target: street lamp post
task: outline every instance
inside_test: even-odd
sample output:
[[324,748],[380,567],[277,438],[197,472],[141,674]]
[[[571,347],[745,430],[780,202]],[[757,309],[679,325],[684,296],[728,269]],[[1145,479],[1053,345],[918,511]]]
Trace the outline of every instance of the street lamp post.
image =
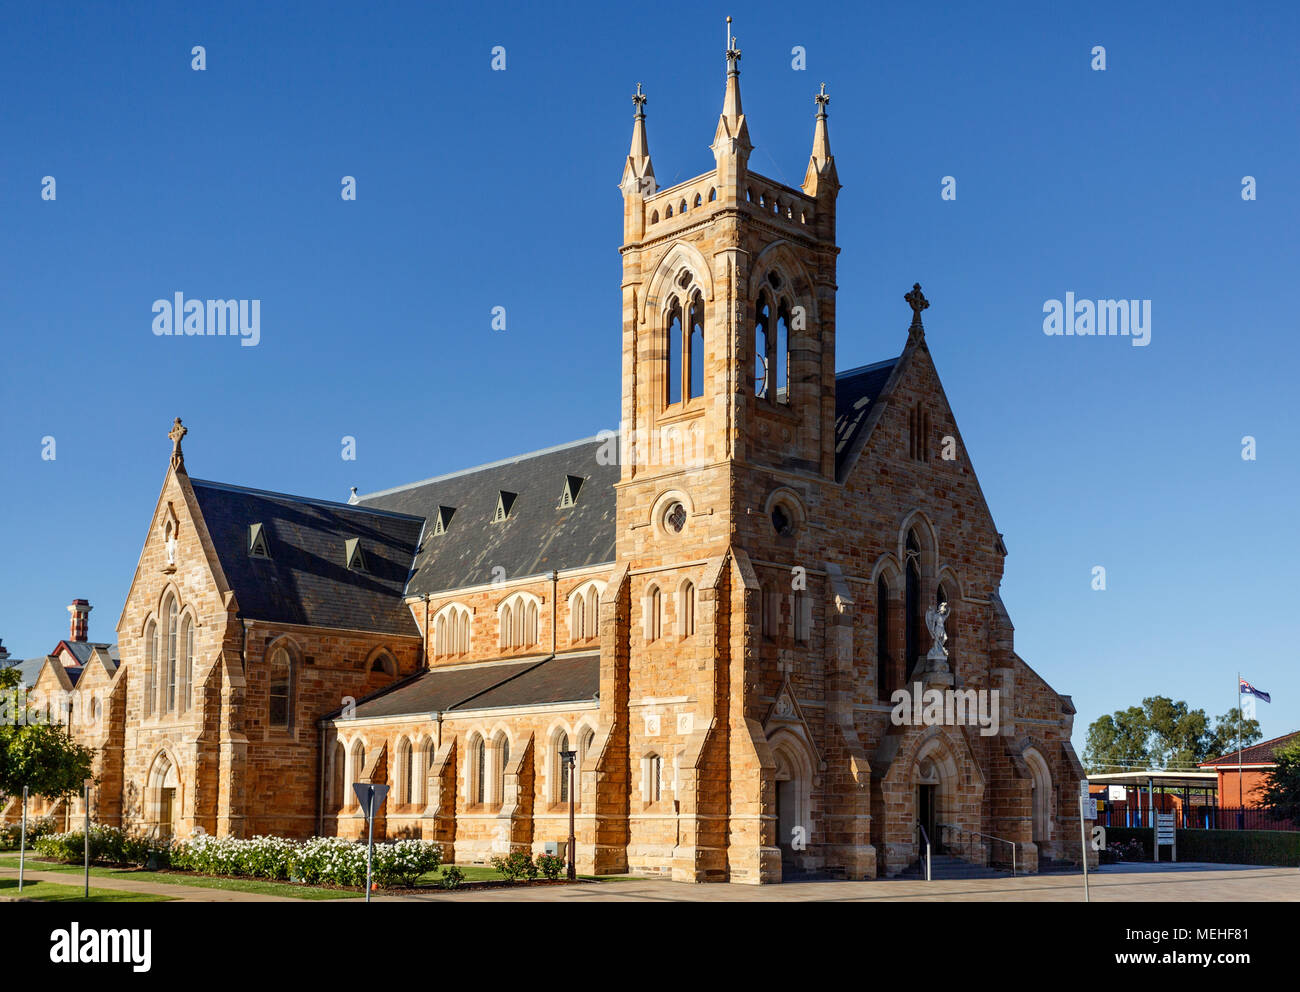
[[564,763],[564,773],[568,778],[569,818],[569,830],[567,846],[567,880],[576,882],[575,842],[575,779],[576,751],[566,750],[561,752],[561,757]]

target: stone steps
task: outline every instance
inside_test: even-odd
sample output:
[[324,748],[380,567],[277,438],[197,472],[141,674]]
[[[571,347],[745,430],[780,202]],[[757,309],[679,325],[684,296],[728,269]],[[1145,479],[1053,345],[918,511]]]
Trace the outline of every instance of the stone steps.
[[[933,855],[931,865],[931,880],[947,880],[1006,877],[1010,875],[1009,871],[993,867],[974,864],[952,855]],[[899,874],[898,878],[925,879],[925,859],[921,858],[911,864]]]

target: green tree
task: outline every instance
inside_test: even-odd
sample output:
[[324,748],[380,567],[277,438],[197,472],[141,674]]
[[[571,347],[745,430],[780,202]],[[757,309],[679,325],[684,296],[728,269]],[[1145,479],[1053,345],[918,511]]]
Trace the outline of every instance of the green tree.
[[1267,808],[1271,816],[1277,819],[1300,820],[1300,738],[1275,753],[1276,766],[1267,772],[1259,793],[1261,804]]
[[1084,759],[1090,773],[1116,772],[1145,765],[1149,762],[1148,740],[1149,730],[1143,710],[1138,707],[1131,707],[1097,719],[1089,727]]
[[76,743],[62,726],[36,722],[28,723],[18,718],[25,708],[18,671],[12,668],[0,669],[0,693],[7,698],[0,701],[0,711],[9,715],[8,721],[0,725],[0,794],[21,795],[25,785],[31,794],[53,799],[70,796],[81,790],[84,779],[91,776],[92,755],[90,750]]
[[[1147,767],[1191,769],[1201,762],[1237,748],[1237,711],[1219,716],[1212,727],[1204,710],[1190,708],[1187,703],[1162,696],[1144,698],[1141,706],[1133,706],[1099,718],[1089,726],[1083,762],[1090,773],[1120,772]],[[1263,737],[1258,722],[1248,719],[1241,725],[1243,746],[1256,742]]]
[[[1206,754],[1202,761],[1217,757],[1238,750],[1238,710],[1234,708],[1228,712],[1217,717],[1214,728],[1207,743]],[[1241,727],[1241,747],[1248,747],[1262,739],[1262,731],[1258,721],[1252,718],[1243,720]]]

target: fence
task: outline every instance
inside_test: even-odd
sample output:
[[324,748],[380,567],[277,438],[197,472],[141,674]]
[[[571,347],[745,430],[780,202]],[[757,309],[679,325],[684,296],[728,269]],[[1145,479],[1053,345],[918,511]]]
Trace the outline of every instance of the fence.
[[1180,808],[1166,811],[1133,806],[1126,803],[1107,804],[1105,809],[1098,810],[1097,825],[1113,827],[1151,828],[1155,826],[1154,815],[1170,811],[1175,817],[1175,828],[1180,829],[1300,831],[1300,824],[1290,820],[1279,820],[1272,817],[1267,809],[1257,808],[1222,807],[1203,805],[1184,805]]

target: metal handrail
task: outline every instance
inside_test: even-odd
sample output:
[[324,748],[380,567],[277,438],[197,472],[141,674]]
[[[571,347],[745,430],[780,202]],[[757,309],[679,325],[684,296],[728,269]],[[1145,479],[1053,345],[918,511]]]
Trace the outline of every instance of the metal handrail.
[[1009,840],[955,825],[949,824],[944,824],[940,826],[954,830],[960,834],[970,834],[1003,843],[1007,843],[1011,847],[1012,863],[1012,873],[1014,878],[1017,874],[1016,843]]
[[919,830],[925,842],[926,872],[926,882],[931,881],[931,843],[927,833],[919,820],[915,825],[916,830]]

